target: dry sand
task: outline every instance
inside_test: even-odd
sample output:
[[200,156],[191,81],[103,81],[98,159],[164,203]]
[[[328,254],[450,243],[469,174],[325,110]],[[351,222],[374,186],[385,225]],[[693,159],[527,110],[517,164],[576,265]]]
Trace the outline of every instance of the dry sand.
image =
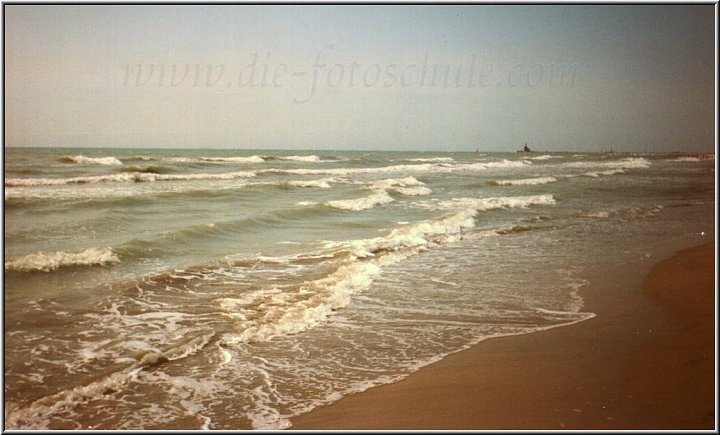
[[586,429],[716,429],[715,400],[715,359],[714,244],[710,243],[683,251],[654,265],[647,276],[628,271],[621,277],[606,273],[591,280],[592,287],[583,292],[586,310],[598,314],[595,318],[573,325],[525,335],[488,340],[424,368],[397,383],[381,386],[350,396],[293,419],[293,429]]

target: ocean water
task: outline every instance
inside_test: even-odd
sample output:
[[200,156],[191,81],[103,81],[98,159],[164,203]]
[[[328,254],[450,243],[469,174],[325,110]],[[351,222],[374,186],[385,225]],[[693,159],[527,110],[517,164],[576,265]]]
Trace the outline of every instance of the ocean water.
[[666,154],[373,152],[5,148],[4,172],[5,425],[7,429],[277,429],[290,427],[290,418],[354,392],[401,379],[423,366],[491,337],[528,333],[583,321],[596,315],[583,307],[582,292],[593,269],[602,264],[626,269],[668,248],[714,240],[715,159]]

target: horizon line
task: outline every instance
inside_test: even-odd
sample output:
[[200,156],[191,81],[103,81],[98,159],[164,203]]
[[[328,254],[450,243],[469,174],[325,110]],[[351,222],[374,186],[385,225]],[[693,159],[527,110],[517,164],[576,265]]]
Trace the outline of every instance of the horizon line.
[[[317,149],[309,148],[231,148],[227,147],[219,148],[210,148],[200,147],[196,148],[188,147],[104,147],[72,146],[15,146],[6,144],[3,148],[22,149],[81,149],[104,150],[199,150],[222,151],[228,150],[239,151],[290,151],[295,152],[302,151],[325,152],[386,152],[431,153],[435,152],[444,153],[523,153],[523,150],[499,150],[495,149],[485,150],[478,149],[472,150],[418,150],[396,149],[339,149],[321,148]],[[629,153],[664,154],[716,154],[716,149],[709,151],[694,150],[680,151],[653,151],[631,150],[621,150],[615,151],[611,146],[610,150],[601,149],[592,151],[586,150],[531,150],[530,153],[601,153],[605,154],[612,153],[618,154]]]

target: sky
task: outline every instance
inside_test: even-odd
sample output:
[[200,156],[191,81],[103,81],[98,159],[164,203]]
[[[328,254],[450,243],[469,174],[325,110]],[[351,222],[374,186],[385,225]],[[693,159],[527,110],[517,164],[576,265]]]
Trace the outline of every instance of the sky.
[[715,142],[715,5],[283,5],[4,5],[5,105],[5,146],[181,148],[402,150],[415,151],[514,151],[527,143],[532,149],[554,151],[713,151]]

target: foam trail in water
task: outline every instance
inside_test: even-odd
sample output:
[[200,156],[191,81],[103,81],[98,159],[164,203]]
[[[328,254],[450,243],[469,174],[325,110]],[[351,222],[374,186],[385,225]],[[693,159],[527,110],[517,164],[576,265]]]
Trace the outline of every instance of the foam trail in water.
[[[602,176],[606,176],[624,173],[627,171],[623,169],[608,169],[610,170],[598,171],[593,171],[581,174],[580,175],[580,176],[584,176],[596,178]],[[566,176],[569,178],[573,177],[572,175],[568,175],[570,176]]]
[[108,247],[90,248],[78,253],[69,253],[60,251],[52,252],[40,252],[34,253],[5,262],[5,270],[26,272],[33,271],[38,271],[49,272],[58,268],[68,266],[79,266],[102,265],[116,263],[120,261],[117,255]]
[[561,158],[561,156],[545,155],[541,155],[539,156],[533,157],[529,157],[530,160],[547,160],[555,158]]
[[558,181],[553,177],[536,177],[538,178],[533,178],[513,180],[499,180],[495,181],[495,184],[500,185],[537,185],[550,183]]
[[195,338],[177,347],[166,352],[149,352],[144,355],[136,362],[122,370],[116,372],[86,385],[81,385],[37,400],[24,408],[6,409],[6,423],[8,427],[16,429],[40,429],[49,426],[52,416],[61,415],[79,406],[92,400],[96,400],[124,389],[128,383],[134,381],[144,369],[170,361],[178,360],[194,354],[209,344],[215,333],[211,332]]
[[260,163],[265,162],[264,158],[260,156],[254,155],[255,156],[243,157],[200,157],[200,161],[211,162],[215,162],[219,163],[223,162],[232,163]]

